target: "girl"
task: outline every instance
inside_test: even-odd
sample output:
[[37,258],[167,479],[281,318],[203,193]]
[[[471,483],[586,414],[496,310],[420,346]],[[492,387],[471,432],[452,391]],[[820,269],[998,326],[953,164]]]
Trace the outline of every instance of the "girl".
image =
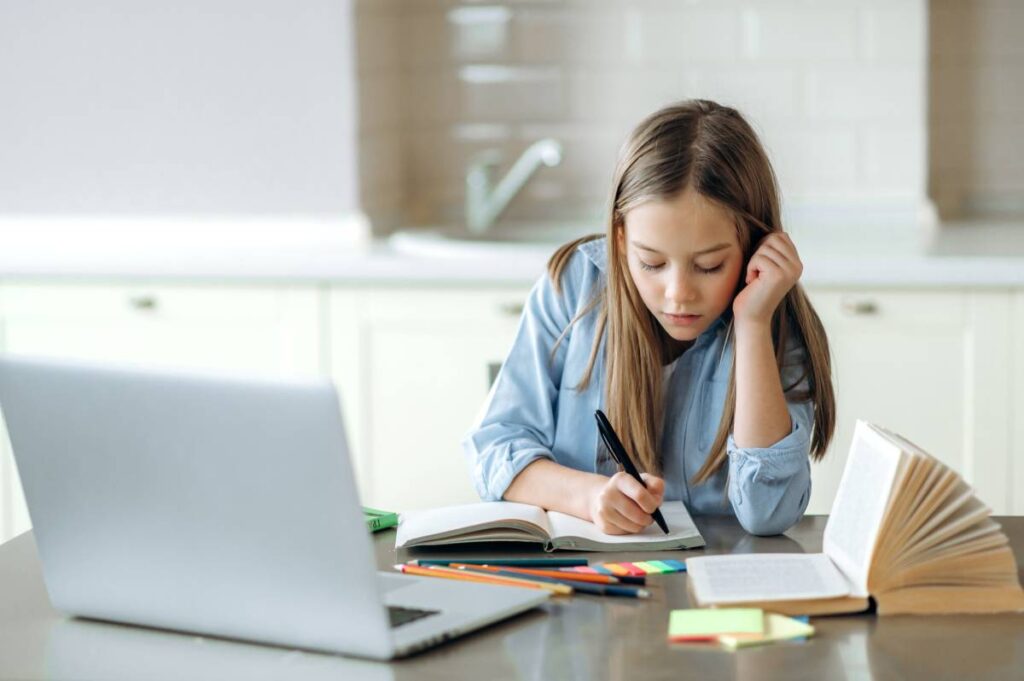
[[[828,345],[821,323],[797,282],[803,268],[793,243],[782,230],[775,174],[755,133],[736,110],[707,101],[694,99],[664,108],[640,123],[621,151],[615,174],[606,236],[592,235],[562,246],[549,261],[548,272],[532,290],[513,346],[493,387],[481,420],[463,442],[482,499],[518,501],[573,514],[612,534],[639,532],[653,521],[650,514],[665,499],[681,499],[694,514],[734,513],[747,532],[762,535],[782,533],[800,519],[810,496],[810,457],[821,459],[833,434],[835,411]],[[603,408],[644,477],[646,488],[621,471],[599,443],[593,412]]]

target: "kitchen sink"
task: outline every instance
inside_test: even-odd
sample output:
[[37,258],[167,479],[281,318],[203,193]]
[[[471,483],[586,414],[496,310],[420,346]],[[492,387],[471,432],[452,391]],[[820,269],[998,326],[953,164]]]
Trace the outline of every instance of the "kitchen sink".
[[505,223],[494,226],[481,235],[472,234],[461,226],[434,226],[410,228],[396,232],[389,237],[389,243],[396,252],[418,256],[459,258],[464,257],[504,255],[511,257],[526,256],[547,257],[560,245],[578,237],[604,231],[598,221],[581,222],[551,222]]

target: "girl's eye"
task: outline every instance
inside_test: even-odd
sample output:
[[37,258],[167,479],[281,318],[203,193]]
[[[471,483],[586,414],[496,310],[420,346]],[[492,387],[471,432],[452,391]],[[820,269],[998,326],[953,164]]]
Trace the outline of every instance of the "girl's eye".
[[638,260],[640,267],[644,270],[650,271],[654,271],[660,269],[664,264],[658,264],[656,265],[647,263],[641,260]]
[[719,264],[708,268],[702,267],[699,265],[695,265],[696,270],[703,274],[711,274],[716,272],[722,269],[724,263],[719,263]]

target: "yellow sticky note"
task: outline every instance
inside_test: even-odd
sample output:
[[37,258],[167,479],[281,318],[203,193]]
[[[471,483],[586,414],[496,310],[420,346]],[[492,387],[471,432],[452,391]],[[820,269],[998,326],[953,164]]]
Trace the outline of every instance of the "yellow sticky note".
[[674,610],[670,613],[668,637],[670,641],[700,641],[713,640],[724,634],[759,635],[764,632],[764,617],[761,609],[751,608],[725,608],[721,609],[696,609]]
[[726,648],[733,650],[742,647],[754,646],[779,641],[810,636],[814,634],[814,627],[789,617],[772,613],[766,613],[764,617],[764,630],[762,634],[746,634],[738,636],[729,634],[723,634],[718,637],[719,642]]

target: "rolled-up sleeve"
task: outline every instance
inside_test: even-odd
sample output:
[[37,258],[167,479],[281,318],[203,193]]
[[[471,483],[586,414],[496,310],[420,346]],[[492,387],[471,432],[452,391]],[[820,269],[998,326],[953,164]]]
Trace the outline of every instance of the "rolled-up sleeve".
[[[756,535],[775,535],[786,531],[801,518],[808,504],[811,492],[810,459],[811,436],[814,419],[813,404],[809,401],[788,401],[787,406],[792,422],[790,433],[770,447],[760,448],[742,448],[737,446],[732,435],[728,437],[727,448],[729,458],[728,495],[735,514],[741,525],[749,532]],[[803,348],[787,353],[782,379],[784,385],[789,386],[795,376],[802,374]],[[806,389],[806,381],[801,381],[797,389]]]
[[493,385],[478,420],[464,439],[462,445],[477,493],[485,501],[500,501],[511,482],[527,465],[540,458],[554,459],[551,449],[555,438],[557,400],[569,337],[564,339],[552,355],[555,342],[569,325],[575,312],[582,257],[577,253],[569,262],[562,276],[562,290],[558,293],[547,275],[540,279],[530,293],[511,349]]

